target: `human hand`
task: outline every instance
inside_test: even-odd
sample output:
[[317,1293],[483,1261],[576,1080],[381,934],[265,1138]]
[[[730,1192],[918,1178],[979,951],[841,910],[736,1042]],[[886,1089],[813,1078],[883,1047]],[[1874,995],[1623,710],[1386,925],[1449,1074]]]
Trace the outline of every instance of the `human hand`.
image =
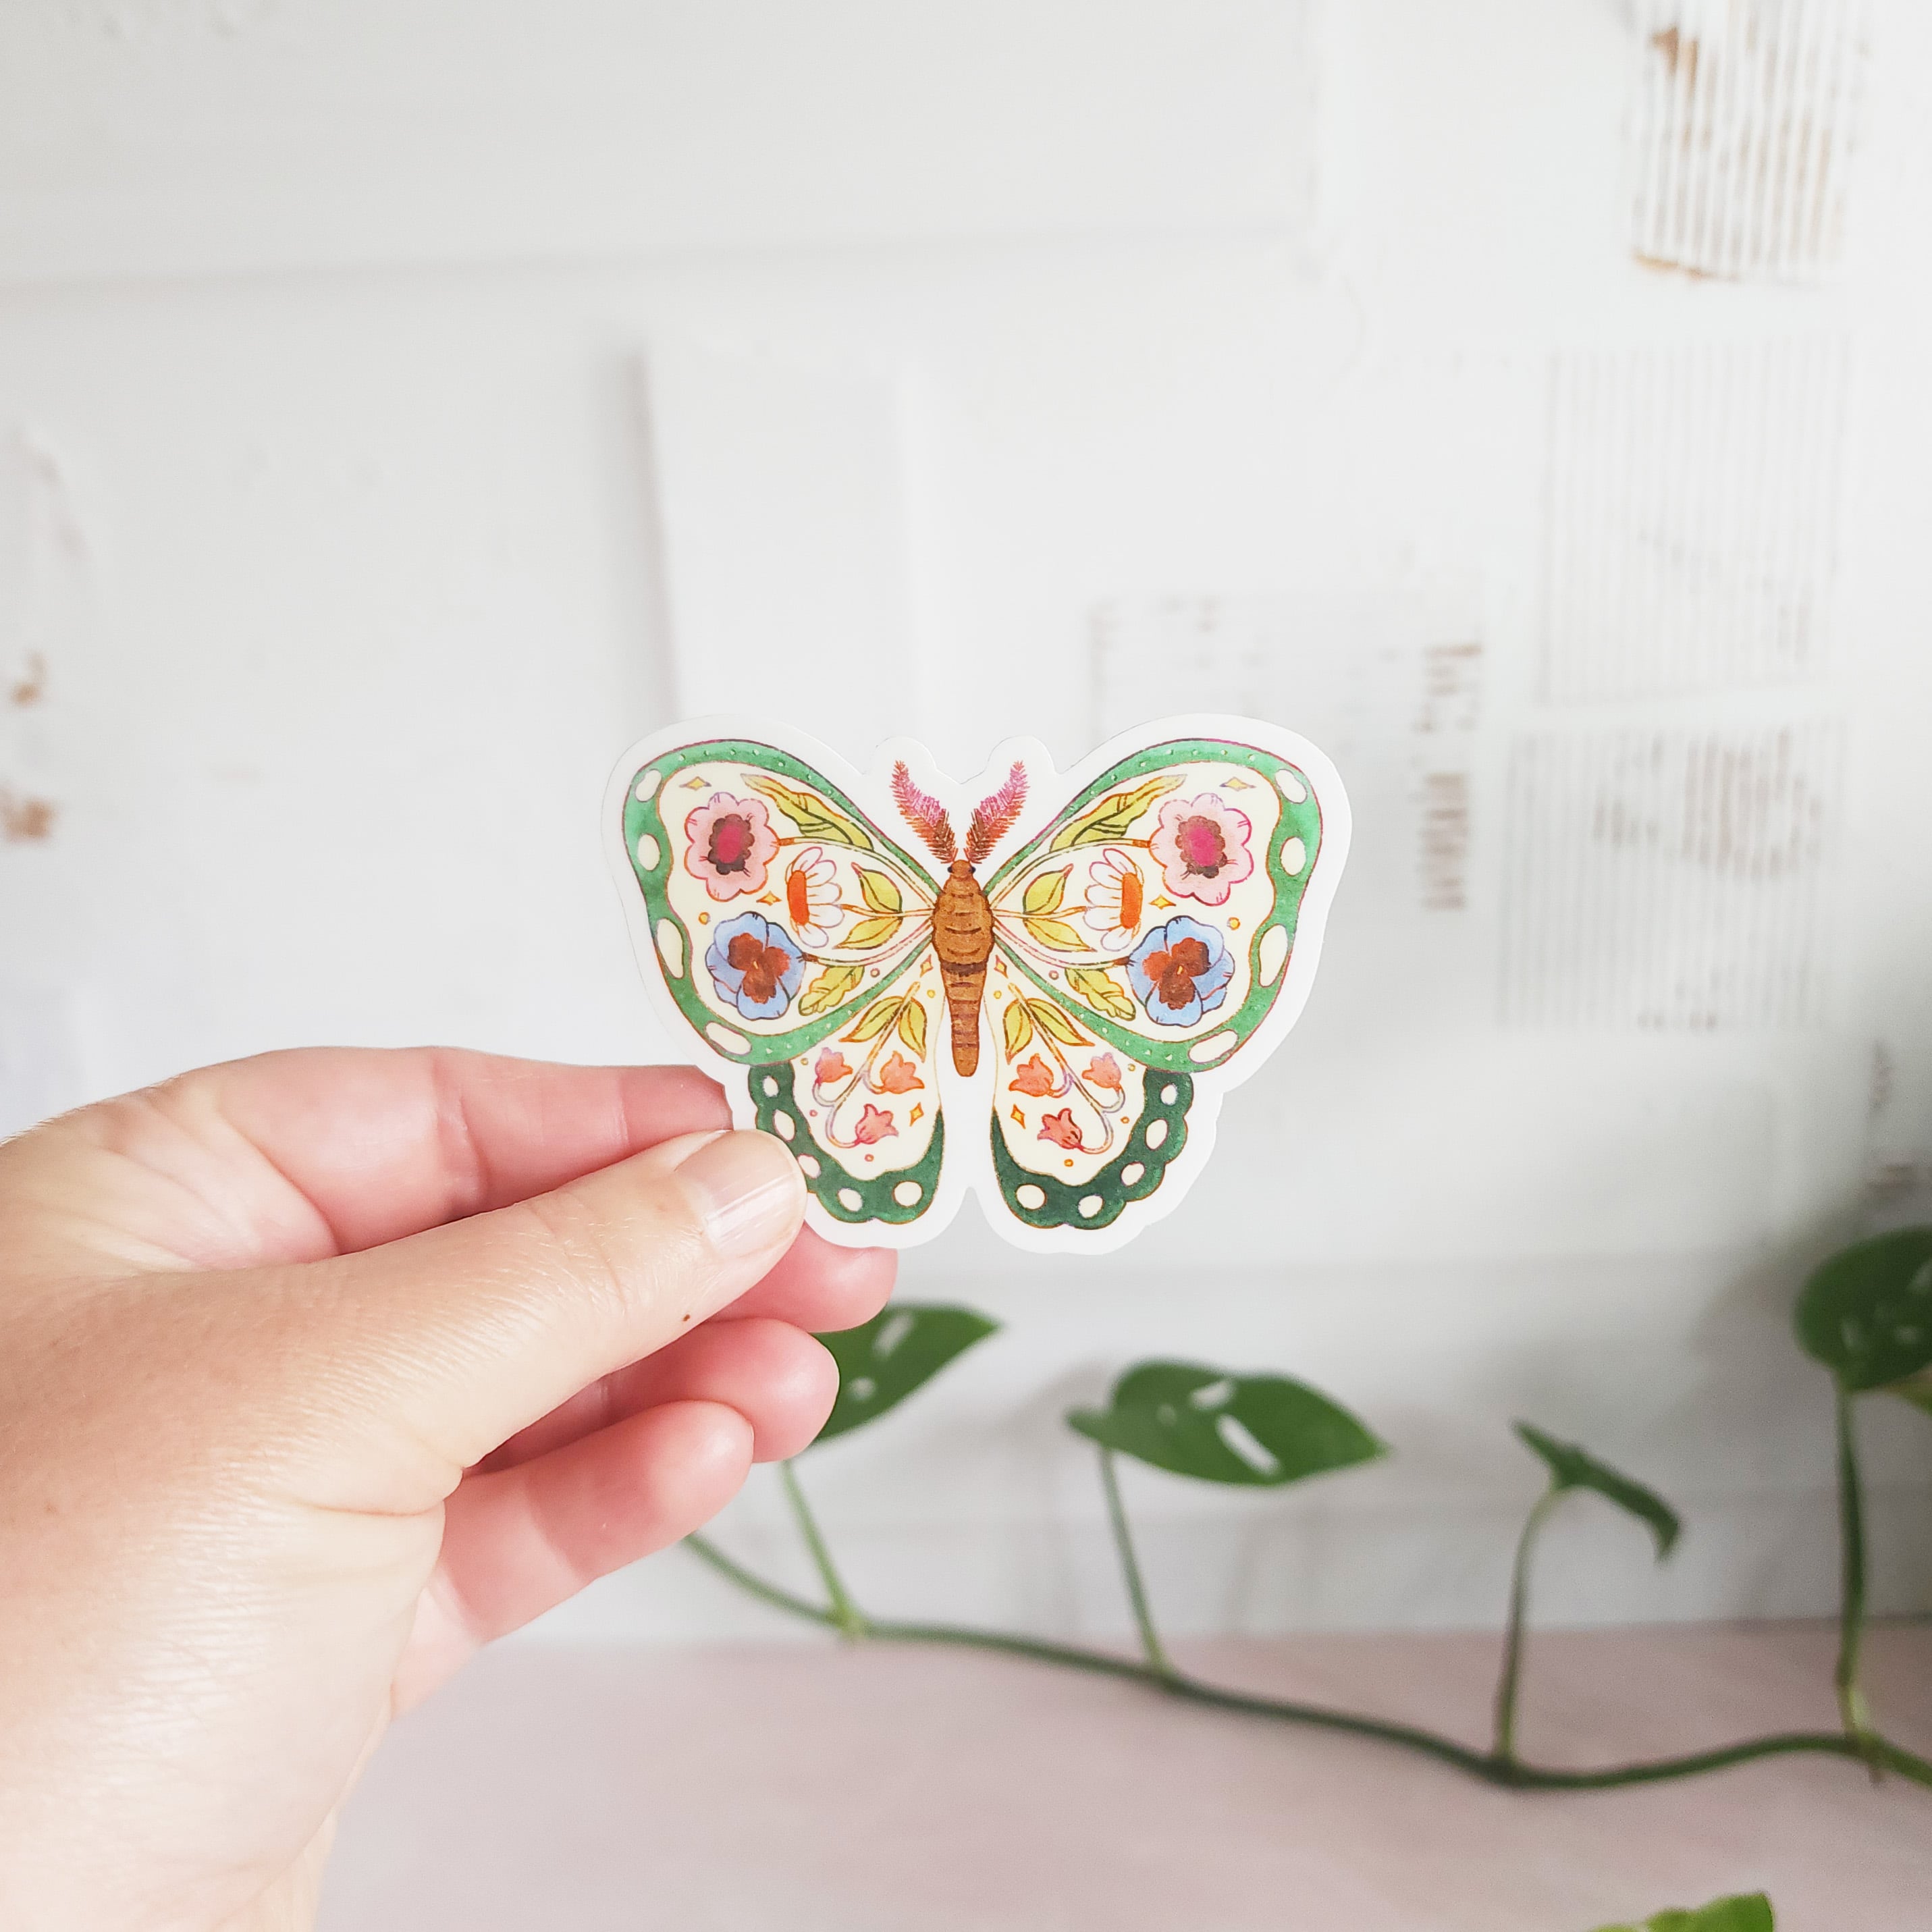
[[817,1433],[837,1390],[835,1366],[808,1333],[866,1319],[890,1291],[891,1256],[836,1249],[802,1230],[802,1179],[778,1142],[734,1132],[717,1088],[687,1069],[576,1070],[448,1052],[282,1053],[211,1069],[64,1117],[0,1148],[0,1923],[15,1932],[184,1932],[307,1925],[338,1808],[387,1724],[485,1642],[703,1522],[735,1492],[752,1462],[795,1454]]

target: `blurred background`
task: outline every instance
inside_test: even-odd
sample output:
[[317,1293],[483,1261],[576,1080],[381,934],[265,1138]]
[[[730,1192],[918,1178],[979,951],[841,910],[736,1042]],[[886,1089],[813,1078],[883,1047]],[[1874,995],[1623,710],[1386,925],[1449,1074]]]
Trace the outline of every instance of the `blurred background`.
[[[1790,1342],[1790,1301],[1814,1258],[1932,1198],[1931,544],[1932,15],[1876,0],[14,0],[0,36],[0,1129],[202,1062],[302,1042],[441,1042],[582,1060],[674,1058],[638,986],[596,822],[609,765],[643,731],[728,705],[818,729],[855,761],[904,730],[964,776],[1009,733],[1038,734],[1064,766],[1119,727],[1177,709],[1254,712],[1314,737],[1347,778],[1358,827],[1319,982],[1296,1034],[1225,1111],[1220,1150],[1180,1213],[1104,1261],[1019,1257],[968,1214],[903,1268],[904,1293],[982,1306],[1008,1327],[896,1418],[813,1459],[813,1496],[860,1596],[878,1606],[1096,1635],[1126,1628],[1090,1462],[1058,1420],[1140,1354],[1304,1375],[1368,1418],[1398,1453],[1346,1483],[1260,1501],[1128,1472],[1166,1624],[1181,1634],[1494,1626],[1534,1469],[1503,1426],[1523,1414],[1653,1481],[1685,1510],[1683,1551],[1660,1570],[1608,1511],[1559,1521],[1540,1607],[1557,1624],[1819,1614],[1834,1601],[1829,1390]],[[596,1587],[535,1639],[788,1638],[796,1634],[674,1552]],[[1868,1430],[1878,1607],[1922,1609],[1932,1591],[1924,1420],[1881,1404]],[[760,1478],[720,1528],[728,1547],[802,1582],[776,1490]]]

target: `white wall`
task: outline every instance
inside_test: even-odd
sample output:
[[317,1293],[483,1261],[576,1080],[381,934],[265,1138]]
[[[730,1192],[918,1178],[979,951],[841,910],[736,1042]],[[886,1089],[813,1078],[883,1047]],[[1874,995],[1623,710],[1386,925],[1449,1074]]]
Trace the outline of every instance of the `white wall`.
[[[1350,780],[1360,830],[1322,982],[1293,1040],[1228,1106],[1218,1156],[1180,1214],[1105,1262],[1021,1261],[969,1224],[907,1262],[907,1292],[972,1300],[1010,1328],[892,1422],[814,1458],[807,1476],[868,1600],[1076,1628],[1119,1625],[1090,1464],[1055,1419],[1138,1352],[1292,1370],[1349,1401],[1398,1445],[1393,1462],[1285,1498],[1224,1497],[1136,1472],[1150,1569],[1177,1628],[1492,1621],[1532,1471],[1505,1428],[1524,1413],[1654,1479],[1686,1510],[1686,1544],[1660,1574],[1634,1530],[1580,1504],[1550,1552],[1548,1613],[1579,1620],[1819,1611],[1832,1597],[1827,1391],[1790,1346],[1784,1312],[1808,1256],[1923,1199],[1932,1171],[1932,898],[1927,652],[1932,26],[1881,8],[1844,180],[1847,238],[1784,282],[1694,278],[1633,260],[1628,110],[1658,45],[1610,0],[904,6],[244,0],[50,0],[0,16],[0,1127],[200,1061],[304,1040],[444,1041],[575,1059],[658,1056],[593,822],[608,761],[644,729],[746,692],[863,756],[876,734],[910,728],[962,772],[1009,732],[1037,731],[1064,760],[1161,704],[1258,705],[1324,743]],[[1932,1440],[1907,1413],[1870,1419],[1882,1600],[1924,1600]],[[675,1555],[604,1585],[554,1626],[665,1634],[772,1628]],[[724,1534],[798,1574],[762,1484]]]

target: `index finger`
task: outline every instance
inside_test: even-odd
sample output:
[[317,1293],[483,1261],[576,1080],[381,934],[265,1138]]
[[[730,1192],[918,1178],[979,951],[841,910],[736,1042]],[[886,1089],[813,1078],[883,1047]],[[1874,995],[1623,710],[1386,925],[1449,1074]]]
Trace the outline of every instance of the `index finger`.
[[[8,1240],[22,1275],[71,1276],[76,1267],[230,1268],[316,1260],[362,1250],[546,1192],[679,1136],[729,1126],[728,1107],[717,1084],[688,1066],[585,1068],[454,1050],[322,1048],[278,1052],[197,1070],[154,1088],[83,1109],[0,1148],[0,1179],[14,1201]],[[872,1315],[889,1292],[893,1271],[890,1252],[836,1248],[808,1232],[733,1312],[764,1314],[820,1330],[844,1327]]]
[[[718,1085],[688,1066],[588,1068],[433,1048],[399,1050],[320,1048],[273,1053],[194,1072],[168,1084],[195,1112],[211,1112],[250,1144],[310,1204],[327,1231],[329,1253],[353,1252],[530,1198],[685,1133],[730,1127],[729,1109]],[[314,1252],[250,1256],[252,1261],[319,1258]]]

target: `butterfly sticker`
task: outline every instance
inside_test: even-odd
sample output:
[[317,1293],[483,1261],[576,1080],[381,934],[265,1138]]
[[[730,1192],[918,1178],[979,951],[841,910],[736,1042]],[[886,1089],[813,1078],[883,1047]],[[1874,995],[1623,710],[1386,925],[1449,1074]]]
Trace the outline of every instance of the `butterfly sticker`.
[[686,1035],[728,1087],[736,1121],[772,1132],[790,1146],[810,1186],[810,1225],[844,1245],[910,1246],[932,1238],[973,1191],[1005,1237],[1030,1250],[1106,1252],[1174,1208],[1207,1158],[1221,1094],[1254,1072],[1300,1012],[1349,838],[1347,801],[1333,766],[1306,740],[1258,721],[1210,716],[1172,719],[1118,736],[1062,777],[1036,740],[1007,742],[976,784],[954,784],[913,740],[886,744],[869,777],[790,728],[710,718],[658,734],[632,748],[614,773],[606,814],[613,856],[644,976],[673,1032]]

